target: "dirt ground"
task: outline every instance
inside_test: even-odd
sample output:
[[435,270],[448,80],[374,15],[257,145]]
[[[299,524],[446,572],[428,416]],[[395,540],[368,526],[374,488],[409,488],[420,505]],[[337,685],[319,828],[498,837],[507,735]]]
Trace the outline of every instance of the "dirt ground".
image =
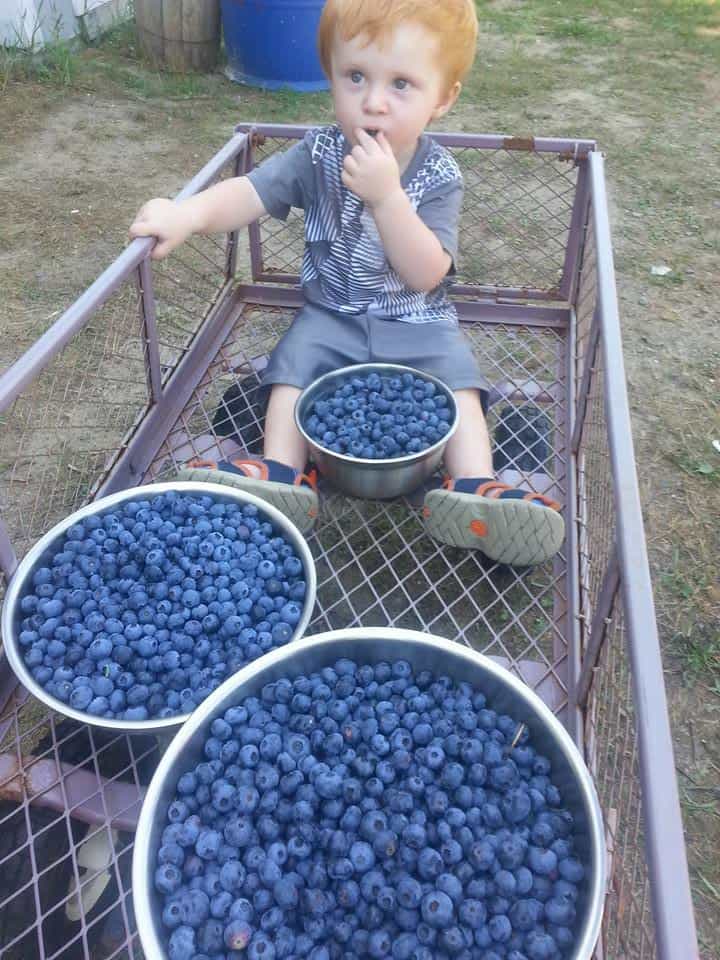
[[[642,8],[609,18],[584,20],[588,32],[540,30],[520,0],[486,4],[480,57],[466,91],[445,124],[445,129],[597,138],[605,155],[634,439],[664,656],[678,771],[703,958],[720,958],[720,750],[716,734],[720,717],[720,585],[717,574],[720,542],[720,452],[711,441],[720,441],[720,328],[717,305],[720,300],[720,78],[717,34],[703,24],[690,37],[644,26]],[[272,95],[232,85],[220,74],[189,84],[167,81],[138,65],[126,42],[80,53],[72,82],[60,84],[13,76],[0,91],[0,301],[3,307],[0,371],[19,355],[123,248],[132,214],[148,197],[173,194],[226,141],[235,122],[253,120],[321,122],[331,117],[328,96]]]

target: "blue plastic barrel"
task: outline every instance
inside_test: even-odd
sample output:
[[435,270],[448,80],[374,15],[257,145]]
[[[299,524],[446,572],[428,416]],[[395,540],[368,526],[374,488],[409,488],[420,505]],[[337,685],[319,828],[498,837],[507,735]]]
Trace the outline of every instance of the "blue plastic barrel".
[[321,68],[317,51],[317,31],[323,0],[221,0],[221,15],[228,63],[227,74],[232,80],[268,89],[287,87],[300,91],[313,91],[327,89],[328,84]]

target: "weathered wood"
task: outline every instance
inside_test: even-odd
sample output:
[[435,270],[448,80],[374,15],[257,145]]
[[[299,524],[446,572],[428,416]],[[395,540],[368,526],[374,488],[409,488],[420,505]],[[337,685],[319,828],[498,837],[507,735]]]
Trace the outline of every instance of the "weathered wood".
[[217,65],[220,31],[220,13],[219,0],[135,0],[135,15],[140,47],[145,56],[158,65],[173,71],[183,72],[188,70],[211,71]]

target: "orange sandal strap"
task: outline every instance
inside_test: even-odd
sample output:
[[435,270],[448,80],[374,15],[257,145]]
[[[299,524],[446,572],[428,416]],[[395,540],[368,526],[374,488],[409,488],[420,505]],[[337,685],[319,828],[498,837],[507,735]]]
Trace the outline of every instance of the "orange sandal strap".
[[550,508],[559,512],[561,509],[561,504],[542,494],[536,493],[528,493],[522,498],[526,501],[537,501]]
[[302,473],[298,473],[294,481],[294,485],[301,485],[305,484],[315,491],[317,491],[317,479],[318,475],[316,470],[314,468],[310,470],[309,474]]
[[510,485],[497,481],[487,481],[476,488],[475,494],[479,496],[484,496],[496,499],[500,498],[503,492],[514,489]]
[[237,458],[227,461],[218,462],[208,459],[196,458],[188,463],[188,467],[235,472],[247,478],[265,481],[273,480],[299,486],[307,486],[317,492],[317,472],[314,468],[307,473],[294,471],[291,467],[258,458]]

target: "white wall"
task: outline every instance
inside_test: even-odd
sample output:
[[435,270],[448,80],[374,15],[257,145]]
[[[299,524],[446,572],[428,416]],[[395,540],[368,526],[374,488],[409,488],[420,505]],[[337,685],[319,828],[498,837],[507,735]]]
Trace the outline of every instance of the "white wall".
[[89,35],[93,36],[109,27],[118,19],[128,18],[131,12],[131,0],[0,0],[0,45],[28,47],[33,43],[36,48],[54,40],[75,37],[80,31],[80,21],[83,21]]

